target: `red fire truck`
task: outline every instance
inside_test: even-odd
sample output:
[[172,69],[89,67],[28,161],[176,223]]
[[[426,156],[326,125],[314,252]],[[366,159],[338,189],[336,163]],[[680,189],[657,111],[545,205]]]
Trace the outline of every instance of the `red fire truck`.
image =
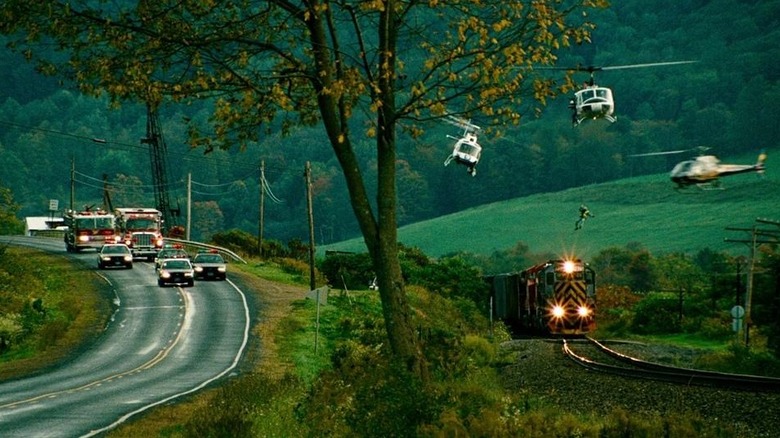
[[162,231],[162,213],[158,210],[151,208],[116,208],[115,212],[117,219],[117,225],[122,242],[130,248],[134,258],[145,258],[149,261],[153,261],[157,253],[163,246],[164,242]]
[[79,211],[69,210],[63,214],[64,223],[67,227],[64,237],[67,252],[77,252],[89,248],[99,249],[106,243],[116,243],[118,239],[115,228],[115,215],[100,209],[94,211],[90,208],[87,208],[83,211]]

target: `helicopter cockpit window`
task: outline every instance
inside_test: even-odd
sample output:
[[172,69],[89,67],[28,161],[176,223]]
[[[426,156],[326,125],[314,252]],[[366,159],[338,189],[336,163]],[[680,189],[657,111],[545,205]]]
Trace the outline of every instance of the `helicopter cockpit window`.
[[481,147],[474,143],[462,142],[458,147],[458,152],[471,156],[475,157],[479,157],[481,151]]
[[593,98],[596,96],[594,90],[586,90],[582,92],[581,96],[583,100],[588,100]]
[[603,88],[600,88],[596,90],[596,93],[597,97],[604,98],[606,99],[608,97],[607,94],[607,89]]

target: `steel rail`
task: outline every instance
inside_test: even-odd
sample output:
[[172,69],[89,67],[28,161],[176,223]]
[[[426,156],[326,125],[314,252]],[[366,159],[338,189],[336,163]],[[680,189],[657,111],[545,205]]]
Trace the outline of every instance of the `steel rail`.
[[563,351],[565,355],[579,365],[591,370],[633,378],[642,378],[688,385],[711,386],[726,388],[768,392],[780,392],[780,379],[771,377],[741,374],[734,374],[677,367],[646,361],[617,352],[605,346],[601,343],[591,338],[586,338],[601,351],[619,361],[631,366],[626,367],[611,365],[594,361],[576,353],[571,349],[567,341],[563,340]]

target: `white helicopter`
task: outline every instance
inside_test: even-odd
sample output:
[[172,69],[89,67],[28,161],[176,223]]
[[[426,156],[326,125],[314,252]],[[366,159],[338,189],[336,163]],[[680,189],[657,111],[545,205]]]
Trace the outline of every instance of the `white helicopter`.
[[[670,174],[670,179],[677,184],[677,189],[684,189],[692,186],[696,186],[704,190],[721,189],[719,177],[754,172],[760,175],[764,174],[767,155],[763,149],[759,154],[755,164],[723,164],[715,155],[700,155],[692,159],[683,161],[674,166]],[[683,153],[691,150],[678,150],[634,155],[631,156],[645,156],[662,155]],[[694,148],[702,152],[707,151],[707,147]]]
[[478,142],[477,136],[477,132],[482,129],[478,126],[473,124],[468,120],[450,115],[444,120],[449,123],[459,127],[464,130],[462,137],[446,136],[449,138],[456,140],[453,150],[444,163],[446,167],[453,159],[458,163],[467,166],[467,170],[472,177],[476,175],[476,166],[480,158],[482,149]]
[[694,63],[698,61],[675,61],[669,62],[651,63],[601,67],[591,66],[577,66],[572,68],[558,67],[540,67],[544,69],[575,71],[584,71],[590,73],[590,79],[582,88],[575,92],[574,97],[569,100],[569,107],[572,111],[572,123],[575,127],[587,119],[605,119],[613,123],[617,120],[615,114],[615,105],[612,90],[606,87],[596,85],[594,79],[594,72],[598,71],[637,68]]

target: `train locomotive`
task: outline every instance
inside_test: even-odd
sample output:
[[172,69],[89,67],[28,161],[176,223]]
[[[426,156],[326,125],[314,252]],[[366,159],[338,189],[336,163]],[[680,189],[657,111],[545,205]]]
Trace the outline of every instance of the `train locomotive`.
[[583,335],[595,331],[595,307],[596,291],[595,272],[585,263],[578,259],[570,260],[558,259],[539,264],[519,272],[500,274],[484,277],[490,287],[491,308],[493,317],[504,321],[512,328],[520,331],[559,335]]

